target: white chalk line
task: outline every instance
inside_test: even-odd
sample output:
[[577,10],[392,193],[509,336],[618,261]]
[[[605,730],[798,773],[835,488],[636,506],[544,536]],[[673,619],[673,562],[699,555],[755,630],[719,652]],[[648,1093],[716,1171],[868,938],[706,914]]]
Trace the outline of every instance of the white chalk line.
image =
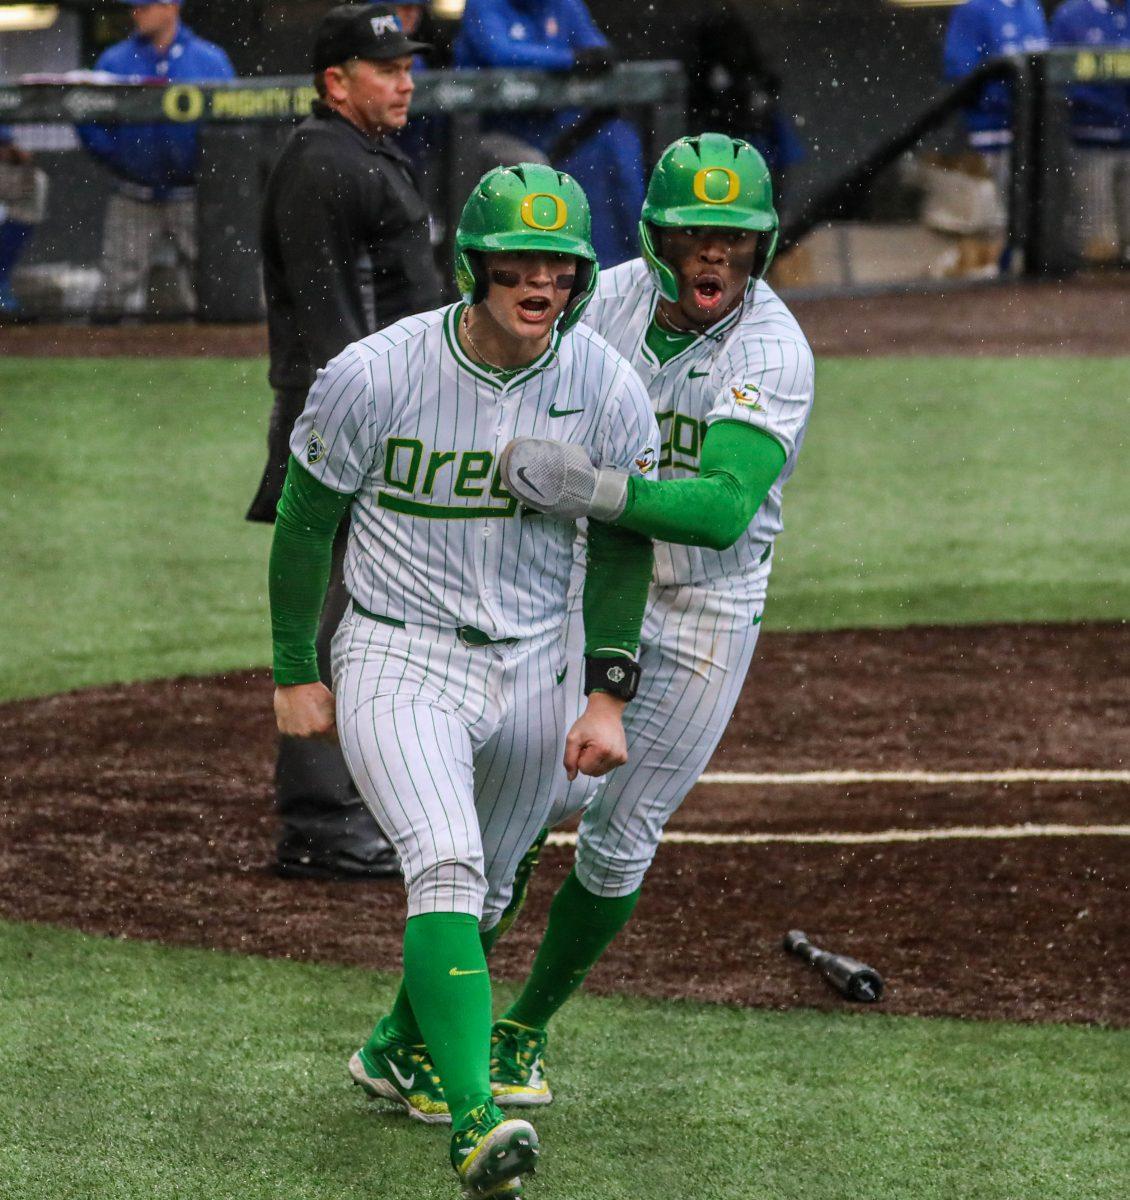
[[[955,840],[1004,840],[1045,837],[1130,837],[1130,825],[1082,825],[1025,823],[1013,826],[968,826],[914,829],[892,829],[872,832],[764,833],[732,834],[668,831],[663,834],[663,842],[670,844],[695,845],[756,845],[776,843],[797,844],[860,845]],[[549,835],[549,845],[574,846],[578,835],[570,832],[554,832]]]
[[793,786],[798,785],[842,785],[868,783],[937,784],[1020,783],[1130,783],[1130,770],[1049,769],[1011,769],[995,771],[866,771],[850,770],[777,773],[729,772],[708,772],[699,777],[698,784],[717,785]]

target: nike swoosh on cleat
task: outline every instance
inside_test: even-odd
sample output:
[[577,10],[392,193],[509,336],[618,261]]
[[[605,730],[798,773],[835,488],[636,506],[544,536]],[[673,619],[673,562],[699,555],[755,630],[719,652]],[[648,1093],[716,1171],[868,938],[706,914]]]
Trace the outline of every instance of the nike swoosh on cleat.
[[401,1087],[407,1090],[413,1086],[415,1078],[415,1072],[411,1076],[407,1076],[402,1075],[396,1066],[388,1056],[385,1056],[385,1061]]
[[583,407],[579,408],[559,410],[555,407],[555,404],[551,404],[547,414],[552,418],[557,418],[580,413],[584,411]]
[[469,970],[464,970],[454,967],[449,970],[449,975],[453,977],[467,976],[486,973],[485,969]]
[[518,478],[524,482],[531,491],[540,496],[544,494],[541,491],[528,477],[526,468],[518,467],[515,472]]

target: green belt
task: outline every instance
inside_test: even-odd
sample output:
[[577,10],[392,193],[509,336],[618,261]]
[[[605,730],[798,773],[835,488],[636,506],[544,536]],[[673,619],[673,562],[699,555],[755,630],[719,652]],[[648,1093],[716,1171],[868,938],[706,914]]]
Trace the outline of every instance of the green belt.
[[[453,631],[463,644],[469,647],[479,647],[491,645],[514,645],[520,640],[515,637],[494,639],[478,628],[464,624]],[[353,610],[360,615],[369,619],[392,627],[404,629],[407,625],[404,621],[371,612],[363,607],[354,599],[352,603]]]

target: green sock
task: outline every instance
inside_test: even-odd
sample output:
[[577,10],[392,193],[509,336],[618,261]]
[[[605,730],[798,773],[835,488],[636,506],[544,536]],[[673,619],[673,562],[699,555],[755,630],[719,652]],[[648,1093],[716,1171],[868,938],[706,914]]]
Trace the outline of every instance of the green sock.
[[[417,1045],[424,1042],[424,1037],[414,1014],[405,984],[402,980],[390,1012],[383,1020],[383,1033],[395,1041],[410,1045]],[[480,931],[480,939],[485,955],[489,955],[495,942],[502,931],[499,925],[488,931]]]
[[454,1129],[460,1129],[470,1110],[491,1099],[489,1064],[491,1021],[491,986],[476,917],[450,912],[417,915],[406,922],[404,941],[404,985],[420,1030],[442,1082]]
[[591,968],[630,917],[639,898],[640,890],[621,898],[601,898],[584,889],[574,871],[569,875],[552,902],[547,929],[524,988],[502,1018],[536,1029],[544,1029],[551,1018],[580,985]]

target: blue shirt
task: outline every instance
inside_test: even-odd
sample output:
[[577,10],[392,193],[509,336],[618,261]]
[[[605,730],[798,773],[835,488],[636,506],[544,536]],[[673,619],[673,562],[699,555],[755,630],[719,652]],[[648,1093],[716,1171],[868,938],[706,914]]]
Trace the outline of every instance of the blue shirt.
[[[77,131],[87,149],[121,179],[152,189],[157,200],[172,190],[194,184],[198,142],[196,123],[180,124],[168,122],[131,125],[83,125]],[[163,52],[137,34],[106,49],[96,62],[96,69],[125,77],[159,78],[175,82],[221,81],[235,77],[235,72],[225,52],[181,23],[172,42]]]
[[[954,11],[947,28],[943,58],[945,79],[954,81],[962,79],[983,63],[1000,56],[1035,52],[1049,48],[1047,23],[1039,0],[969,0]],[[1008,82],[988,83],[965,113],[970,145],[982,150],[1000,149],[1011,144],[1012,97]]]
[[[1069,90],[1072,135],[1081,144],[1130,147],[1130,83],[1077,84]],[[1126,0],[1067,0],[1054,13],[1051,24],[1051,34],[1054,45],[1071,47],[1130,49],[1130,15]]]
[[[593,21],[583,0],[468,0],[453,52],[455,67],[480,68],[504,67],[567,71],[575,65],[575,51],[609,45]],[[543,150],[547,150],[557,135],[579,117],[577,109],[557,112],[531,113],[490,122]]]

